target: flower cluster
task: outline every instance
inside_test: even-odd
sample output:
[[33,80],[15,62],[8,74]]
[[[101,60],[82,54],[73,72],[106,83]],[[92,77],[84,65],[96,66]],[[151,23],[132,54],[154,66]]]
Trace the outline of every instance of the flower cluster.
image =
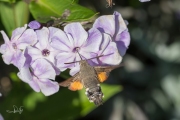
[[[33,25],[32,21],[28,26],[31,28],[27,28],[27,24],[23,27],[15,29],[12,34],[11,41],[3,31],[1,31],[5,42],[0,48],[0,53],[2,53],[3,60],[7,64],[12,64],[19,69],[18,76],[21,80],[27,83],[37,92],[42,92],[45,96],[51,95],[55,93],[59,90],[59,85],[55,80],[55,76],[60,74],[60,72],[66,70],[67,68],[71,69],[70,71],[70,75],[76,74],[80,69],[78,61],[82,59],[88,59],[88,63],[93,66],[101,65],[118,65],[122,60],[122,58],[126,52],[130,42],[130,36],[126,25],[119,12],[114,12],[114,15],[107,15],[97,18],[92,28],[87,31],[83,28],[81,24],[77,22],[68,24],[64,27],[64,31],[58,28],[52,27],[43,27],[38,30],[38,26],[40,27],[36,21]],[[70,62],[76,62],[71,64],[64,64]],[[98,58],[92,60],[90,59],[96,57]],[[97,56],[103,55],[102,57],[98,57]],[[79,53],[82,57],[80,59]],[[78,49],[79,55],[77,52]]]

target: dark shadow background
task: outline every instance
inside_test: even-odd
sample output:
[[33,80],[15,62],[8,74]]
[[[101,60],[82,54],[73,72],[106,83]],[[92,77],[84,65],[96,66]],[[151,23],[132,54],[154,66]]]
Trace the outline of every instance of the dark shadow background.
[[[24,109],[23,114],[25,115],[24,119],[17,114],[14,114],[14,120],[38,119],[47,120],[58,120],[58,116],[65,116],[61,120],[69,120],[73,119],[80,120],[180,120],[180,42],[180,0],[152,0],[149,2],[142,3],[137,0],[114,0],[115,5],[111,8],[106,8],[106,0],[80,0],[80,4],[89,8],[93,9],[103,15],[113,14],[114,10],[120,12],[124,19],[129,22],[128,28],[131,35],[131,43],[127,52],[123,59],[124,67],[112,71],[108,81],[107,79],[106,84],[118,84],[123,86],[123,90],[109,99],[108,101],[85,116],[81,116],[78,112],[83,108],[77,106],[72,108],[73,104],[72,98],[78,98],[79,93],[73,93],[63,88],[55,95],[45,98],[40,95],[34,99],[34,105],[28,104],[28,97],[30,97],[34,94],[31,89],[24,83],[20,81],[12,81],[8,75],[15,76],[12,72],[17,73],[17,69],[12,66],[8,66],[3,63],[2,59],[0,59],[0,77],[1,87],[0,89],[3,95],[0,99],[0,108],[2,115],[8,120],[12,119],[1,109],[3,107],[8,109],[12,109],[12,103],[16,103],[17,106],[21,106],[21,103],[27,103],[30,107],[29,111]],[[77,112],[79,117],[67,116],[63,114],[72,112]],[[63,111],[58,105],[68,106]],[[2,24],[0,21],[0,29],[4,29]],[[62,79],[60,76],[56,80]],[[46,115],[51,113],[51,116]],[[11,105],[7,106],[9,102]],[[23,96],[28,95],[26,98]],[[30,20],[33,20],[32,16]],[[78,111],[74,111],[75,108]],[[20,101],[22,102],[15,102]]]

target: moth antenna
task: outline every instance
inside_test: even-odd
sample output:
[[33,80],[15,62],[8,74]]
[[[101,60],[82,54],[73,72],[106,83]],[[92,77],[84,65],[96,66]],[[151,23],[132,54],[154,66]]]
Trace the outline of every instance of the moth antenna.
[[[83,60],[81,55],[80,55],[78,50],[80,49],[78,48],[76,48],[76,50],[81,59],[82,60]],[[66,64],[70,64],[78,62],[81,62],[79,61],[75,61],[76,62],[63,63]]]
[[[89,59],[85,59],[88,60],[101,57],[104,56],[103,54],[99,56],[97,56]],[[75,61],[76,62],[63,63],[66,64],[70,64],[78,62],[81,62],[79,61]],[[78,52],[78,54],[79,54],[79,53]],[[82,59],[82,58],[81,57],[81,59]]]
[[76,48],[76,50],[81,59],[82,60],[83,60],[81,55],[80,55],[78,50],[80,49],[78,48]]

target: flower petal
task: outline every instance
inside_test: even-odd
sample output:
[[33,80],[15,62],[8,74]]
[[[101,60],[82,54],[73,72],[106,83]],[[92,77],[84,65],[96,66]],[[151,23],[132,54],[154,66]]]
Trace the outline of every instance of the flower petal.
[[39,58],[42,58],[42,54],[40,50],[34,47],[28,46],[27,48],[27,52],[29,56],[30,56],[32,61],[33,61]]
[[9,65],[11,62],[13,58],[14,52],[10,51],[5,53],[2,55],[2,57],[4,62]]
[[77,66],[72,67],[70,71],[70,75],[72,76],[76,74],[76,73],[80,71],[80,67],[79,64],[79,63],[75,65]]
[[27,27],[27,24],[25,24],[24,27],[16,28],[12,33],[11,41],[16,43],[16,42],[21,36],[25,31]]
[[[83,59],[83,60],[87,60],[90,65],[95,65],[92,63],[98,63],[97,60],[96,56],[97,58],[98,56],[97,57],[98,53],[97,51],[97,53],[93,53],[85,52],[81,50],[80,52],[79,52],[81,56]],[[80,61],[81,60],[78,54],[76,56],[76,61]]]
[[65,33],[61,30],[58,31],[53,35],[52,39],[51,46],[56,49],[62,51],[69,51],[70,49],[69,45],[70,46],[72,46],[72,45]]
[[[36,82],[37,80],[36,81],[35,80],[30,81],[28,84],[30,85],[30,87],[35,91],[37,92],[40,92],[40,88],[37,82]],[[35,79],[35,78],[34,78]],[[37,78],[36,79],[37,79]]]
[[0,31],[3,37],[6,44],[9,43],[9,39],[5,32],[4,31]]
[[102,54],[103,52],[107,47],[112,40],[110,36],[111,35],[109,35],[105,33],[103,33],[103,43],[102,41],[99,53]]
[[118,34],[115,40],[115,42],[118,41],[122,41],[124,44],[126,48],[127,46],[127,49],[130,43],[130,35],[128,31],[129,30],[126,30],[124,31],[120,34]]
[[23,81],[27,83],[28,83],[33,80],[32,74],[30,72],[29,67],[22,67],[18,73],[17,74],[18,77]]
[[104,33],[110,34],[112,38],[115,33],[115,23],[114,16],[112,15],[104,15],[106,16],[102,16],[96,19],[93,25],[93,28],[97,28],[99,30]]
[[34,20],[35,21],[31,21],[28,25],[28,27],[30,27],[32,29],[38,29],[42,26],[41,25],[38,21]]
[[95,29],[97,28],[93,28],[88,31],[89,36],[86,42],[82,47],[83,48],[80,48],[84,50],[82,51],[93,52],[97,53],[98,52],[102,41],[102,35],[99,30]]
[[98,29],[99,30],[104,33],[110,34],[111,36],[111,37],[115,38],[117,34],[119,34],[123,31],[127,29],[127,28],[126,24],[121,15],[121,14],[116,11],[115,11],[113,15],[108,15],[102,16],[97,19],[96,20],[94,24],[93,23],[93,27]]
[[[93,53],[88,54],[86,53],[80,53],[84,56],[85,54],[85,58],[89,59],[95,57],[97,57],[101,55],[104,55],[104,53],[103,53],[111,41],[111,39],[110,35],[103,33],[102,36],[103,34],[103,39],[101,44],[100,49],[99,51],[93,54]],[[95,59],[88,60],[88,63],[93,66],[95,66],[99,64],[97,60],[98,58],[93,58]],[[98,57],[100,58],[102,57]]]
[[[76,56],[76,61],[80,61],[81,59],[82,58],[84,59],[82,60],[84,60],[90,59],[96,57],[98,53],[92,53],[84,51],[80,51],[79,53],[78,55],[77,53]],[[80,53],[81,57],[80,59],[80,56],[79,55]]]
[[72,37],[74,41],[74,47],[81,47],[88,37],[88,35],[86,31],[84,29],[80,23],[71,23],[69,24],[64,27],[64,31],[72,36]]
[[102,54],[105,56],[99,57],[99,59],[103,64],[110,65],[116,65],[120,64],[120,63],[122,60],[122,58],[119,53],[116,45],[115,42],[110,42],[110,43],[107,47],[103,52]]
[[130,43],[130,35],[128,31],[126,31],[128,30],[124,31],[120,34],[117,35],[115,41],[117,45],[117,47],[121,56],[124,56],[128,47]]
[[30,72],[30,71],[28,67],[24,67],[22,68],[21,68],[19,73],[17,74],[20,79],[25,82],[29,84],[32,89],[37,92],[40,92],[40,89],[37,82],[35,81],[37,81],[35,77],[34,78]]
[[7,44],[2,44],[0,47],[0,52],[1,54],[5,54],[6,50],[7,52],[8,46]]
[[67,63],[74,62],[75,60],[75,54],[74,53],[66,52],[61,52],[63,53],[59,53],[56,58],[57,58],[57,62],[56,65],[61,71],[65,69],[65,68],[69,68],[74,66],[74,63],[70,64],[64,64]]
[[35,76],[39,78],[40,79],[48,79],[46,78],[53,79],[54,81],[56,74],[56,73],[52,65],[44,59],[39,59],[35,60],[34,64],[33,62],[31,66]]
[[58,28],[52,27],[47,28],[49,29],[49,42],[51,42],[51,38],[55,35],[56,35],[60,32],[58,31],[63,31]]
[[49,51],[49,54],[47,56],[42,54],[44,53],[42,49],[42,51],[35,47],[28,46],[27,49],[27,53],[31,58],[32,62],[33,61],[37,59],[42,58],[46,59],[54,65],[55,63],[55,56],[57,55],[57,51],[50,46],[46,49],[43,50],[47,51],[45,50]]
[[14,54],[12,61],[11,61],[13,64],[14,65],[20,69],[21,68],[24,66],[26,58],[25,57],[22,51],[20,50],[16,50],[16,52]]
[[17,41],[16,44],[17,45],[19,49],[24,49],[29,45],[34,45],[37,41],[37,37],[35,32],[33,32],[35,31],[31,29],[27,29]]
[[42,92],[45,96],[48,96],[53,94],[59,91],[59,84],[58,83],[47,79],[42,79],[44,80],[40,79],[37,81]]
[[116,32],[114,33],[118,34],[122,32],[127,29],[127,28],[126,24],[124,20],[119,12],[115,11],[113,15],[114,15],[115,25],[115,30]]
[[42,29],[38,30],[36,30],[37,37],[39,45],[38,47],[37,45],[38,48],[42,50],[43,49],[47,47],[50,41],[49,40],[49,32],[48,28],[44,27]]

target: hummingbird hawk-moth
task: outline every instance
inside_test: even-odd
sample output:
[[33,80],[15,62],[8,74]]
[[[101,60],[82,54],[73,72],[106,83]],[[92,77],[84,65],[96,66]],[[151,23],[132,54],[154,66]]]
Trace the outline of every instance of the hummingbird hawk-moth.
[[108,4],[106,5],[107,9],[109,7],[111,7],[116,4],[112,2],[114,1],[112,0],[106,0]]
[[[73,76],[66,80],[58,84],[61,86],[66,87],[73,91],[80,90],[84,87],[86,91],[85,93],[87,96],[90,102],[94,102],[95,105],[98,106],[102,104],[103,102],[102,97],[103,99],[103,94],[100,85],[100,83],[106,81],[108,77],[110,72],[114,69],[119,67],[122,65],[110,66],[96,66],[94,67],[88,64],[87,60],[83,60],[82,57],[80,61],[79,60],[80,67],[80,71]],[[95,58],[90,58],[93,59]],[[99,55],[98,57],[100,57]]]

